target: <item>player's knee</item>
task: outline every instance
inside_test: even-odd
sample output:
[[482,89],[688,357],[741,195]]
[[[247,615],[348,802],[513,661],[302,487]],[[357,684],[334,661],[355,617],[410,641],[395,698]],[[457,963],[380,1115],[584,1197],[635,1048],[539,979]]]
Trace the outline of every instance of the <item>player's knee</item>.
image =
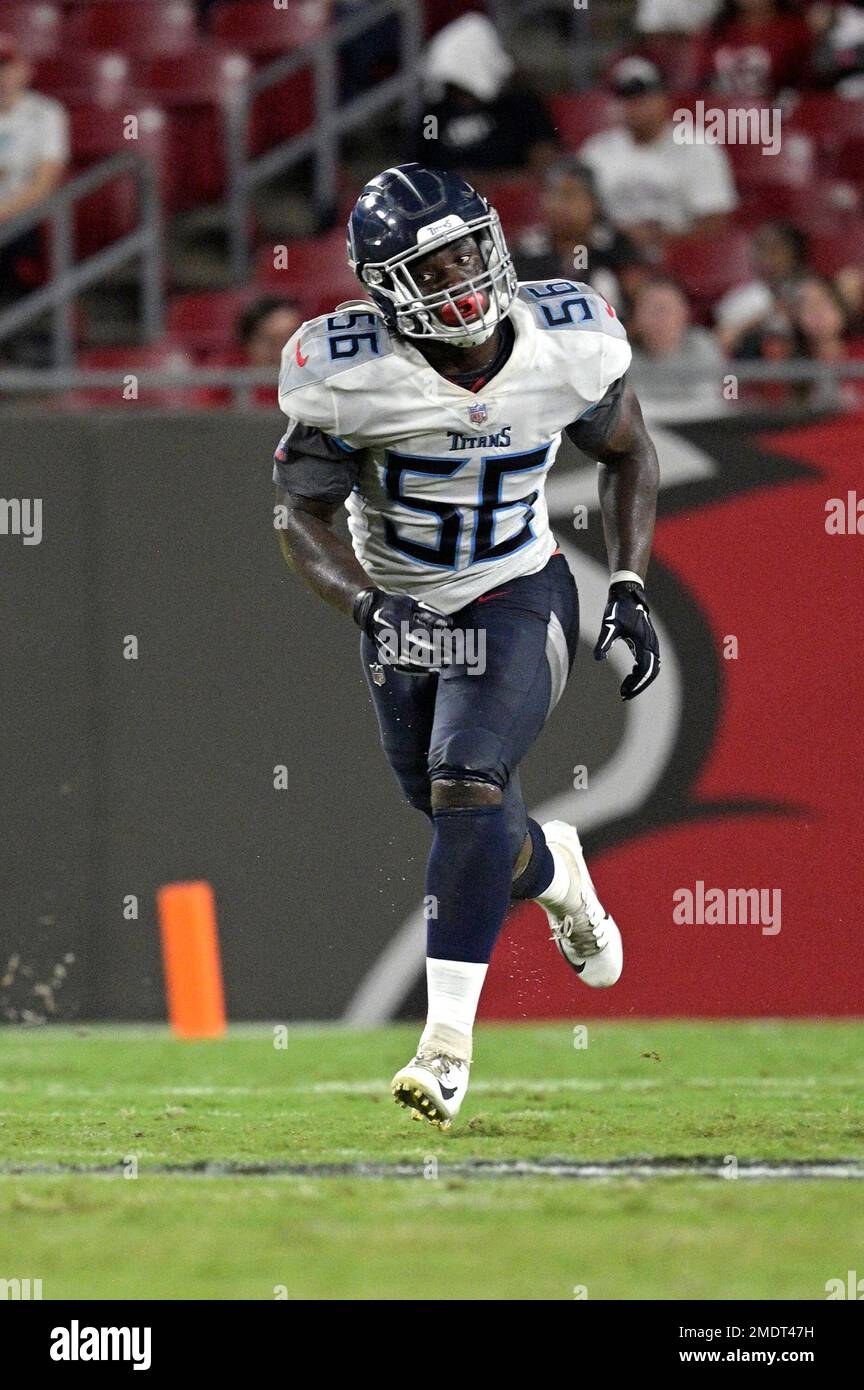
[[433,780],[431,796],[433,811],[443,810],[466,809],[500,805],[502,800],[502,790],[494,784],[471,779],[462,779],[454,776]]

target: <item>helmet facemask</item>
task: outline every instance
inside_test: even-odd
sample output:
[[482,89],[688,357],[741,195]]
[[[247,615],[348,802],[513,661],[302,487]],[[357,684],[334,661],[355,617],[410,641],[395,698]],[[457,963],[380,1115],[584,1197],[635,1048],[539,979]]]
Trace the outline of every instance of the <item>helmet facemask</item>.
[[[444,341],[458,347],[474,346],[489,339],[498,325],[509,314],[517,289],[517,278],[496,211],[490,207],[486,214],[466,221],[451,216],[420,230],[417,246],[387,261],[364,264],[360,273],[361,280],[392,321],[397,333],[409,338]],[[483,263],[483,271],[457,284],[426,295],[419,289],[414,278],[417,263],[431,253],[469,236],[475,241]]]

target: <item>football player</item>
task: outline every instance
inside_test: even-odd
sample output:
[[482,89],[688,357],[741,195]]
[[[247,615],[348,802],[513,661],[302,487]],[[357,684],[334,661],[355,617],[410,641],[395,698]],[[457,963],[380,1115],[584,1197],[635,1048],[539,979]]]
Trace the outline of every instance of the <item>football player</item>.
[[[620,637],[636,659],[620,690],[624,700],[639,695],[658,677],[659,655],[644,588],[654,524],[659,465],[626,374],[631,355],[624,329],[610,306],[590,286],[569,280],[518,284],[496,211],[463,178],[414,163],[386,170],[366,184],[348,222],[348,260],[368,296],[302,325],[283,349],[279,402],[290,424],[275,454],[281,541],[288,562],[310,587],[360,626],[362,659],[386,754],[409,803],[429,817],[433,830],[426,877],[428,1018],[415,1056],[391,1083],[396,1100],[444,1129],[458,1112],[468,1085],[474,1019],[490,957],[511,900],[535,899],[546,910],[556,948],[584,984],[600,989],[614,984],[622,971],[622,936],[595,893],[576,829],[559,821],[540,826],[526,816],[518,767],[562,694],[577,647],[579,620],[576,584],[549,528],[543,488],[564,432],[600,465],[599,490],[610,569],[609,594],[594,655],[602,660]],[[348,510],[350,548],[331,528],[342,505]]]

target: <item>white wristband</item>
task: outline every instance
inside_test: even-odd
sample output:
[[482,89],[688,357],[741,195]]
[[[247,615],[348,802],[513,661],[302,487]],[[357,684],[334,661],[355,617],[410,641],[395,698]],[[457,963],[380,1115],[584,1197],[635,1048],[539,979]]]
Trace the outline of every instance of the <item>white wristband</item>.
[[637,583],[644,588],[644,582],[640,575],[632,571],[620,570],[612,574],[609,581],[609,586],[619,582],[633,582]]

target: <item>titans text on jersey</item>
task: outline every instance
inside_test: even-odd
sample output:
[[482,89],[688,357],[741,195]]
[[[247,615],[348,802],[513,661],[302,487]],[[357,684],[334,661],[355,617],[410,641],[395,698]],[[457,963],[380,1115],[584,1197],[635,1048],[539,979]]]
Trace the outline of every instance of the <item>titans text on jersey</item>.
[[578,445],[606,432],[614,419],[631,353],[624,328],[610,306],[589,285],[561,280],[521,284],[510,314],[514,335],[513,349],[503,368],[476,393],[440,376],[409,339],[390,333],[377,309],[357,301],[303,324],[284,348],[278,398],[290,424],[276,452],[274,479],[292,494],[346,502],[354,554],[377,585],[390,592],[408,594],[450,615],[488,590],[543,569],[555,549],[543,491],[565,429]]

